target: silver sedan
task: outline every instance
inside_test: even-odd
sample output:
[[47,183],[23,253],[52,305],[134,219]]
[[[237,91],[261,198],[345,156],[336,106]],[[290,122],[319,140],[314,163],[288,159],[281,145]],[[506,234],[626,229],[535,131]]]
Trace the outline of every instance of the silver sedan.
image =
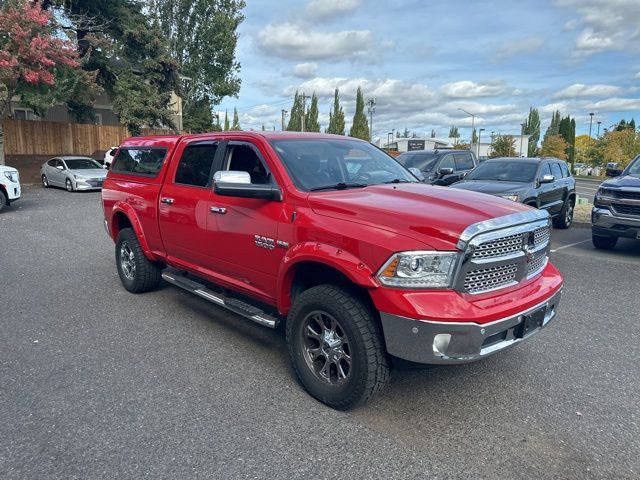
[[77,190],[88,190],[101,189],[107,172],[98,162],[93,159],[88,157],[67,156],[53,158],[44,163],[41,168],[41,179],[44,187],[55,186],[63,187],[70,192]]

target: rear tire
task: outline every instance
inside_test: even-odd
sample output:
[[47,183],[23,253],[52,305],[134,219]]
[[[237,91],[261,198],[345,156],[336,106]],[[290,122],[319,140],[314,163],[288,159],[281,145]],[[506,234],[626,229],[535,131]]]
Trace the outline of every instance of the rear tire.
[[47,178],[46,175],[43,174],[41,177],[43,187],[46,188],[50,187],[49,186],[49,183]]
[[389,362],[378,320],[361,300],[343,289],[333,285],[320,285],[311,288],[298,295],[287,319],[286,328],[287,347],[293,368],[300,382],[307,392],[320,401],[338,410],[347,410],[365,403],[387,384],[389,377]]
[[553,223],[556,228],[561,229],[567,229],[571,226],[574,212],[575,200],[570,197],[565,203],[558,217],[554,218]]
[[161,269],[158,264],[149,260],[145,257],[135,232],[130,228],[125,228],[120,231],[116,240],[115,254],[116,258],[116,263],[120,279],[125,289],[132,293],[141,293],[150,291],[157,288],[161,279]]
[[5,193],[1,188],[0,191],[0,211],[1,211],[6,207],[8,203],[8,199],[6,194]]
[[595,248],[597,249],[610,250],[614,248],[618,241],[618,237],[605,236],[601,236],[592,234],[592,242]]
[[73,185],[70,179],[67,178],[65,182],[65,187],[68,192],[73,192],[74,190]]

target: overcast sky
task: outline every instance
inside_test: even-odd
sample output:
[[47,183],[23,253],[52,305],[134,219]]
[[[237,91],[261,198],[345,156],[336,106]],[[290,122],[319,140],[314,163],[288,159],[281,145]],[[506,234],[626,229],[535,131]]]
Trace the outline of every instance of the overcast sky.
[[281,109],[290,110],[295,90],[319,96],[320,122],[323,129],[327,126],[334,88],[339,88],[348,130],[354,112],[356,87],[362,86],[365,98],[374,97],[377,103],[374,118],[374,136],[385,138],[390,129],[408,129],[427,136],[434,127],[440,136],[447,136],[450,125],[458,125],[463,139],[470,137],[471,118],[457,109],[462,108],[476,114],[475,126],[490,131],[517,134],[530,106],[540,108],[543,134],[553,109],[576,117],[578,134],[589,132],[589,112],[595,112],[593,134],[600,119],[603,128],[623,118],[640,120],[640,0],[498,0],[494,1],[356,0],[248,0],[236,55],[241,65],[242,87],[238,98],[226,98],[219,108],[223,111],[238,107],[242,129],[280,128]]

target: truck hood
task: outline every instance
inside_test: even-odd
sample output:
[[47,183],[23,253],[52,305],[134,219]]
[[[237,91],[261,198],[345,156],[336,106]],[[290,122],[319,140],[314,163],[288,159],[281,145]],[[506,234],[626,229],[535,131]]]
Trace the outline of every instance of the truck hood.
[[476,181],[470,180],[468,181],[462,181],[452,185],[453,188],[475,191],[494,195],[503,194],[521,191],[527,189],[528,184],[520,182],[490,181]]
[[640,188],[640,177],[633,175],[627,175],[618,177],[604,181],[600,186],[608,188]]
[[422,244],[415,248],[432,248],[438,250],[455,250],[457,242],[461,234],[469,225],[489,219],[523,211],[531,208],[515,202],[479,193],[422,184],[399,184],[395,185],[377,185],[356,189],[308,194],[308,201],[311,208],[317,214],[347,221],[351,223],[359,223],[382,229],[414,239]]

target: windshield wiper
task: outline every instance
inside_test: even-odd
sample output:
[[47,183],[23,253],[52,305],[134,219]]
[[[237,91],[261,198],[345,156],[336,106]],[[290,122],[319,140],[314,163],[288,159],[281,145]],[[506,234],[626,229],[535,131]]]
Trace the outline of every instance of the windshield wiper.
[[369,186],[369,184],[357,183],[350,183],[340,182],[335,184],[316,187],[310,188],[309,191],[331,190],[332,189],[339,190],[343,190],[353,188],[363,188]]
[[384,182],[385,184],[389,184],[408,183],[418,183],[410,180],[397,178],[392,180]]

